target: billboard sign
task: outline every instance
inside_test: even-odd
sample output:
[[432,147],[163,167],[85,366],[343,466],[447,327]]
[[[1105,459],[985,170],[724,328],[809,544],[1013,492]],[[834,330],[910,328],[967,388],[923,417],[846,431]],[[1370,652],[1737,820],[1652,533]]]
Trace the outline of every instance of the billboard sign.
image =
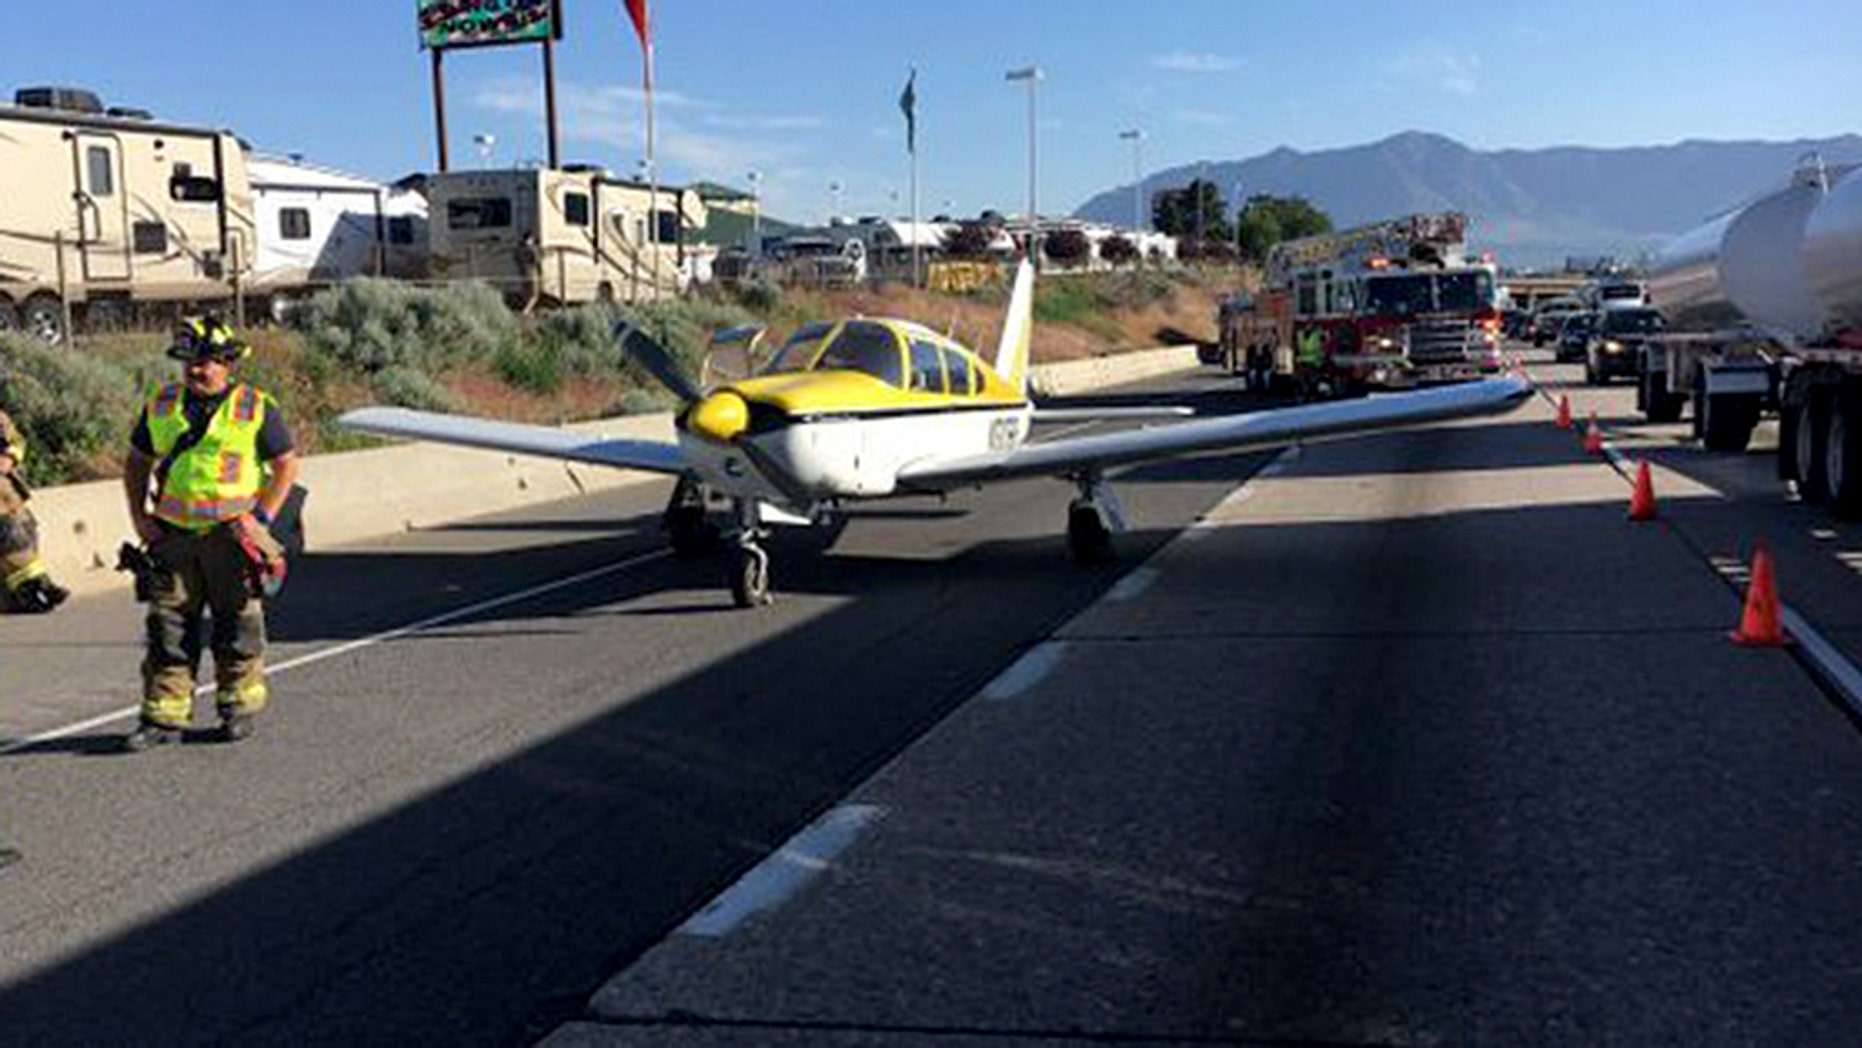
[[422,48],[437,50],[466,47],[538,42],[560,38],[562,34],[560,0],[416,0]]

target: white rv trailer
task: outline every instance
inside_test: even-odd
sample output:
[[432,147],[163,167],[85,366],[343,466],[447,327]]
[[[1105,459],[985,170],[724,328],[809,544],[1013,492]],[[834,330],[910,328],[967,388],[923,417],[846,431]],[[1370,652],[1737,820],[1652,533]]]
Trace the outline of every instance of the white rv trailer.
[[91,93],[69,89],[24,89],[11,106],[0,105],[0,326],[21,327],[50,342],[64,338],[69,321],[102,328],[128,322],[135,313],[158,307],[172,309],[233,298],[252,268],[255,245],[254,213],[244,145],[228,131],[157,122],[138,110],[104,109]]
[[[497,287],[514,306],[563,305],[607,300],[642,301],[678,294],[689,281],[690,246],[685,242],[705,223],[707,210],[696,192],[662,185],[658,192],[658,208],[650,207],[654,191],[646,184],[616,179],[595,168],[454,171],[430,176],[426,185],[431,217],[429,264],[433,280],[479,280]],[[656,213],[657,235],[648,240],[648,212]]]
[[257,250],[248,290],[278,300],[353,277],[370,276],[416,279],[426,276],[427,203],[420,193],[290,158],[255,156],[248,161],[257,218]]

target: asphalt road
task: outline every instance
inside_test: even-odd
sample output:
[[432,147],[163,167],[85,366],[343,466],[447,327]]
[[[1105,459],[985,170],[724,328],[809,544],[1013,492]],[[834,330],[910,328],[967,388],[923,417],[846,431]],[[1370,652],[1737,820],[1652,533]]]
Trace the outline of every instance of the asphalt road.
[[[1862,1015],[1852,993],[1862,906],[1862,765],[1854,719],[1792,653],[1733,648],[1734,568],[1759,538],[1777,551],[1786,599],[1854,658],[1862,642],[1862,533],[1783,498],[1762,455],[1711,456],[1628,418],[1629,391],[1570,388],[1572,369],[1538,366],[1539,377],[1659,464],[1662,524],[1625,523],[1626,481],[1550,426],[1544,401],[1502,418],[1312,447],[1259,475],[1271,455],[1231,455],[1135,471],[1119,488],[1139,524],[1120,564],[1085,572],[1065,562],[1060,531],[1068,488],[1048,481],[872,507],[826,556],[792,543],[777,552],[773,609],[731,612],[718,565],[675,561],[658,551],[659,484],[305,558],[275,619],[278,708],[246,745],[196,743],[133,758],[109,752],[119,720],[0,755],[0,834],[28,857],[0,877],[0,1040],[30,1044],[343,1043],[552,1044],[1844,1043]],[[0,619],[0,733],[14,740],[109,716],[133,702],[137,623],[126,600],[99,597],[43,620]],[[699,928],[809,825],[861,827],[793,898],[720,931]],[[1247,403],[1208,372],[1182,385],[1209,408]],[[408,634],[380,634],[462,609],[476,609]]]
[[[1127,563],[1083,571],[1066,560],[1061,534],[1069,487],[1040,481],[862,509],[828,556],[799,539],[775,545],[777,605],[750,614],[731,610],[720,563],[675,561],[663,552],[656,518],[667,488],[658,483],[302,559],[273,618],[276,705],[253,740],[232,748],[198,735],[182,746],[131,757],[114,751],[134,699],[140,625],[124,595],[77,601],[52,618],[0,621],[0,730],[15,741],[0,762],[0,831],[27,859],[0,879],[0,1040],[31,1044],[522,1043],[581,1013],[600,982],[897,753],[1265,461],[1259,452],[1137,470],[1119,487],[1139,530],[1122,541]],[[1175,387],[1208,410],[1244,404],[1227,381],[1209,375]],[[465,609],[466,613],[408,634],[380,635]],[[21,745],[75,723],[89,728]]]

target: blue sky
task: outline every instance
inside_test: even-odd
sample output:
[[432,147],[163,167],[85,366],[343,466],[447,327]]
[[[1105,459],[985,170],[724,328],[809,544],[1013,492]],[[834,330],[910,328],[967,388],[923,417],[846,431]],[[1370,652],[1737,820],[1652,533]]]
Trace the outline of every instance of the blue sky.
[[[1003,81],[1006,69],[1039,65],[1039,203],[1044,212],[1069,211],[1099,190],[1130,181],[1134,153],[1118,131],[1141,126],[1146,169],[1251,156],[1284,145],[1305,151],[1361,143],[1410,129],[1440,132],[1480,149],[1661,144],[1686,139],[1785,139],[1862,131],[1862,4],[1851,0],[1775,0],[1765,5],[1629,0],[1507,4],[1157,0],[1116,4],[1087,0],[650,0],[658,54],[658,155],[667,181],[706,179],[747,187],[746,172],[760,170],[769,213],[818,222],[837,198],[844,214],[907,211],[909,169],[897,100],[909,65],[918,67],[921,210],[972,214],[985,207],[1019,211],[1026,198],[1026,88]],[[429,67],[415,40],[414,0],[206,0],[160,5],[138,0],[14,1],[0,43],[8,87],[60,83],[95,88],[112,104],[144,106],[166,119],[231,127],[258,147],[386,179],[436,164]],[[556,57],[565,157],[633,173],[642,154],[639,53],[620,0],[564,0],[567,34]],[[480,166],[474,135],[492,135],[491,164],[543,157],[541,54],[526,47],[451,53],[446,64],[453,167]]]

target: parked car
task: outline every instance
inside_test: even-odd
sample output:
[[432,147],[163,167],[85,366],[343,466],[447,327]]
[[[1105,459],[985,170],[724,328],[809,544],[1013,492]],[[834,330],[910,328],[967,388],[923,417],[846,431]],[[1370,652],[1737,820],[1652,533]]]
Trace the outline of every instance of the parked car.
[[1585,382],[1592,385],[1602,384],[1615,377],[1638,377],[1640,352],[1646,337],[1661,330],[1664,325],[1663,317],[1657,310],[1645,307],[1616,307],[1596,314],[1597,320],[1585,340]]
[[1571,362],[1583,360],[1586,354],[1587,341],[1597,322],[1598,313],[1584,311],[1570,314],[1563,322],[1558,331],[1554,358],[1559,362]]
[[1534,310],[1530,330],[1530,337],[1534,347],[1540,347],[1558,337],[1564,321],[1572,315],[1584,310],[1583,304],[1574,298],[1558,298],[1543,303]]

